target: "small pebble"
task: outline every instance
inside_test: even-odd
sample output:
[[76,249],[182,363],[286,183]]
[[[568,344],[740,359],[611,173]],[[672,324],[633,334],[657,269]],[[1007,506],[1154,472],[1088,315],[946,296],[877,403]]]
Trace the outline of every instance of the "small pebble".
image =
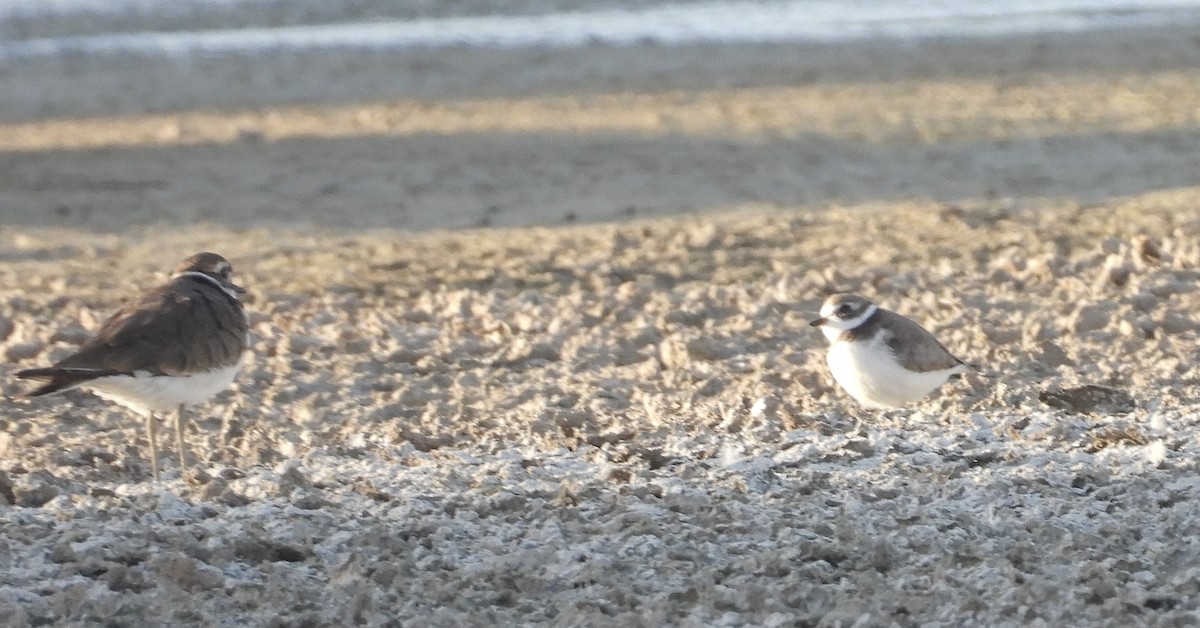
[[1111,312],[1115,304],[1110,301],[1098,304],[1085,305],[1076,310],[1072,317],[1071,329],[1076,333],[1084,333],[1104,329],[1109,323],[1111,316]]

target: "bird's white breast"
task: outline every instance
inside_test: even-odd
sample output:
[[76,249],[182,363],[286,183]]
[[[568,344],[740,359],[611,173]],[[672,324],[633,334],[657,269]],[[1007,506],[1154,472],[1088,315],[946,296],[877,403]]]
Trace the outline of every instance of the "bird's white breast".
[[827,355],[827,362],[834,378],[843,389],[864,406],[875,408],[885,408],[896,407],[917,401],[945,383],[950,376],[963,370],[958,367],[941,371],[917,372],[903,368],[887,345],[885,331],[875,334],[872,338],[856,341],[837,340],[831,345]]
[[189,406],[201,403],[227,388],[233,381],[240,368],[240,363],[202,373],[174,376],[152,376],[146,372],[133,376],[113,376],[98,378],[87,382],[84,386],[99,396],[122,405],[142,415],[176,410],[180,405]]

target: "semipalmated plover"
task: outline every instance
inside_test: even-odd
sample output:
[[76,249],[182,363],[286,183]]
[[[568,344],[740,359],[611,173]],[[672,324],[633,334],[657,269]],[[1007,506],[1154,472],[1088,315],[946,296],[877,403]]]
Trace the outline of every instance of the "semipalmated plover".
[[156,288],[120,309],[75,353],[49,367],[19,371],[16,377],[46,382],[24,396],[37,397],[79,386],[135,411],[145,418],[154,479],[160,479],[156,436],[156,415],[176,410],[176,437],[182,475],[187,471],[184,448],[184,407],[201,403],[231,385],[247,345],[247,317],[238,296],[246,291],[232,282],[232,265],[220,255],[204,252],[188,258],[177,267],[169,282]]
[[885,309],[858,295],[841,293],[828,296],[820,311],[821,317],[811,322],[811,326],[819,327],[830,342],[826,361],[836,382],[862,405],[873,408],[894,408],[919,400],[943,384],[953,375],[969,371],[970,367],[954,356],[930,333],[914,321]]

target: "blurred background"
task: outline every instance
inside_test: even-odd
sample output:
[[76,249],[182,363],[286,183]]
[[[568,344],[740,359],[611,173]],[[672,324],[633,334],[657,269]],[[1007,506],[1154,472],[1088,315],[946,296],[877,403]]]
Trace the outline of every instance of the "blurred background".
[[8,225],[113,231],[158,224],[420,229],[619,221],[637,217],[913,201],[956,206],[1035,198],[1099,205],[1112,198],[1191,188],[1200,169],[1196,118],[1200,117],[1200,0],[1064,0],[985,3],[889,0],[694,1],[508,0],[433,1],[325,0],[0,0],[0,221]]

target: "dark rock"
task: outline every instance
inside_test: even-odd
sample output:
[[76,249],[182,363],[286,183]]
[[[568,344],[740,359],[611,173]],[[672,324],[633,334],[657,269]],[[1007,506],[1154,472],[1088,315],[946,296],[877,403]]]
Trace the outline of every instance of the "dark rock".
[[1054,342],[1047,341],[1039,344],[1041,351],[1039,357],[1039,361],[1046,366],[1050,368],[1055,368],[1059,366],[1072,365],[1073,362],[1064,350]]
[[286,497],[296,490],[309,488],[310,484],[308,480],[300,470],[298,462],[292,461],[287,464],[279,479],[277,488],[278,494],[282,497]]
[[0,470],[0,501],[7,505],[14,505],[17,501],[14,491],[13,485],[11,480],[6,473]]
[[28,507],[39,508],[58,496],[60,492],[59,489],[48,483],[39,482],[27,489],[21,491],[17,496],[16,503],[21,506]]
[[203,564],[180,552],[172,552],[155,557],[151,562],[152,567],[159,576],[173,582],[183,590],[192,592],[210,590],[224,586],[224,578],[218,570]]
[[1132,411],[1136,405],[1134,399],[1127,393],[1121,390],[1104,386],[1090,384],[1066,389],[1059,388],[1042,391],[1039,395],[1039,400],[1051,407],[1077,413],[1106,414],[1124,414]]
[[314,493],[307,493],[294,501],[292,506],[304,510],[319,510],[331,506],[331,503],[326,500],[319,495]]
[[245,537],[234,541],[235,554],[241,559],[251,564],[257,564],[265,562],[302,562],[309,556],[305,551],[290,546],[264,539],[252,537]]

